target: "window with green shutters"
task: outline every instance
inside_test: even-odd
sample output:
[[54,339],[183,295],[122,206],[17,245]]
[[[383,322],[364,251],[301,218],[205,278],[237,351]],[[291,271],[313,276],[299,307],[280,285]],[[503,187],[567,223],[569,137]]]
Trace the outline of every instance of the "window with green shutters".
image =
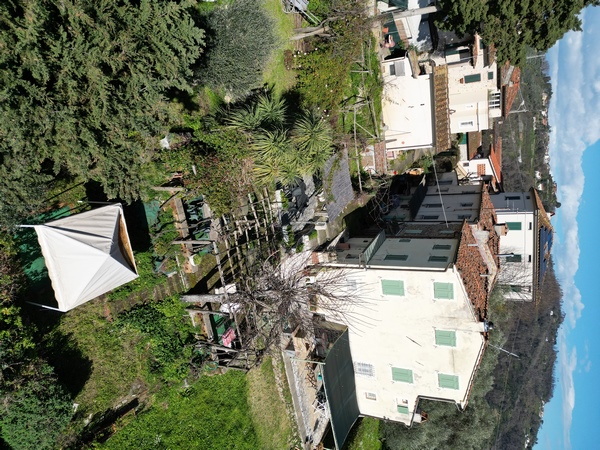
[[408,255],[403,255],[387,254],[384,259],[386,260],[399,261],[407,261],[408,257]]
[[409,411],[408,406],[398,405],[397,404],[397,409],[398,413],[403,414],[409,414]]
[[404,369],[400,368],[392,367],[392,377],[393,381],[395,381],[407,383],[413,383],[413,374],[412,370],[408,369]]
[[439,299],[454,299],[453,288],[453,283],[434,282],[434,298]]
[[448,256],[434,255],[431,256],[430,255],[428,261],[431,262],[447,262],[448,260]]
[[439,373],[438,376],[438,384],[440,388],[451,389],[459,390],[459,380],[458,376]]
[[472,75],[468,75],[464,76],[464,82],[466,83],[470,83],[477,82],[481,81],[481,74],[474,74]]
[[386,295],[404,296],[404,282],[400,280],[381,280],[383,294]]
[[436,345],[445,346],[456,347],[456,332],[448,330],[435,330],[435,339]]
[[434,244],[433,246],[433,250],[449,250],[451,249],[451,245],[449,244]]
[[521,230],[522,228],[522,223],[520,222],[507,222],[506,224],[509,230]]

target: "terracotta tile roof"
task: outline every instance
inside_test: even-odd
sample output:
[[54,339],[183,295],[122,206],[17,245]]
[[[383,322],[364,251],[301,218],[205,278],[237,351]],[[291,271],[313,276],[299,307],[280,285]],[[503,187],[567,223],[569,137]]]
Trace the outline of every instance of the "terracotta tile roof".
[[510,66],[508,62],[503,66],[502,71],[502,113],[503,117],[507,117],[507,116],[511,109],[514,101],[517,97],[520,85],[520,68],[511,66]]
[[482,132],[467,132],[467,141],[468,159],[470,160],[474,158],[476,154],[478,149],[481,145],[482,137]]
[[553,231],[553,228],[550,221],[549,216],[545,209],[537,191],[535,188],[531,188],[530,191],[534,199],[535,204],[539,212],[538,216],[538,220],[541,226],[543,226]]
[[[498,152],[497,153],[496,148],[493,143],[490,147],[490,151],[489,158],[494,171],[494,174],[496,181],[499,185],[502,181],[502,170],[501,159],[499,159]],[[499,145],[500,150],[502,142],[501,138],[497,142]]]
[[487,47],[488,65],[490,65],[494,63],[496,59],[496,48],[494,44],[492,43]]
[[485,188],[482,193],[482,198],[480,206],[479,217],[478,222],[479,228],[490,233],[489,236],[488,246],[492,254],[495,255],[495,262],[498,268],[499,266],[499,260],[497,256],[500,250],[500,238],[496,232],[494,227],[497,223],[497,218],[494,205],[488,192]]
[[446,64],[439,66],[435,66],[433,70],[434,111],[435,125],[435,144],[437,153],[448,150],[451,146],[450,128],[449,107],[448,80],[448,68]]
[[487,284],[489,278],[480,276],[488,273],[488,268],[479,250],[478,244],[469,225],[465,220],[462,227],[456,262],[456,266],[459,272],[468,296],[474,308],[475,313],[479,320],[483,320],[487,314],[488,292]]
[[476,67],[480,48],[480,39],[478,35],[479,34],[475,34],[474,39],[473,50],[473,54],[472,63],[473,67]]
[[[479,244],[470,225],[465,221],[462,226],[456,263],[470,300],[474,307],[476,313],[481,320],[487,316],[487,306],[490,293],[495,282],[496,270],[490,270],[480,250]],[[500,267],[498,258],[500,239],[494,228],[497,221],[494,207],[488,192],[483,189],[478,221],[474,228],[488,232],[488,240],[486,244],[491,254],[494,258],[496,269]]]

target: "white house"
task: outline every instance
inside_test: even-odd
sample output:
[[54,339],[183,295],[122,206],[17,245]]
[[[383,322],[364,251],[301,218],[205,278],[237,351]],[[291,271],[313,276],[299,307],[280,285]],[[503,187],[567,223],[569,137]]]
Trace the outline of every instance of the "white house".
[[466,407],[471,386],[486,345],[485,319],[487,311],[487,299],[497,273],[494,232],[478,224],[470,225],[464,221],[447,226],[442,224],[409,224],[394,236],[386,236],[383,231],[373,238],[356,237],[337,241],[335,250],[318,255],[322,274],[340,270],[346,278],[348,293],[353,293],[359,301],[349,303],[347,309],[329,310],[325,303],[317,305],[315,312],[330,321],[348,326],[350,351],[353,363],[356,394],[360,414],[410,424],[426,416],[417,407],[421,398],[455,402],[462,409]]
[[450,127],[451,133],[462,133],[485,130],[491,128],[493,119],[501,116],[501,91],[498,86],[498,71],[496,62],[489,49],[484,47],[479,36],[475,35],[472,44],[467,45],[461,44],[450,46],[445,49],[445,63],[448,68],[448,86],[450,121]]
[[456,166],[456,170],[460,178],[465,180],[469,183],[476,184],[480,182],[485,182],[489,184],[494,191],[501,190],[502,176],[501,159],[501,155],[499,151],[491,145],[486,155],[481,149],[481,133],[468,133],[469,139],[477,139],[474,146],[470,141],[467,150],[467,145],[460,145],[460,160]]
[[411,149],[430,148],[434,147],[434,123],[432,107],[432,74],[413,74],[409,57],[402,57],[382,62],[383,79],[382,112],[385,133],[387,158],[392,159],[397,157],[399,151]]
[[540,295],[544,277],[549,261],[553,237],[553,230],[549,218],[535,189],[531,188],[528,192],[505,192],[497,194],[491,196],[498,222],[503,228],[500,238],[500,254],[501,274],[499,278],[499,282],[506,285],[509,291],[505,297],[509,299],[527,301],[538,300]]

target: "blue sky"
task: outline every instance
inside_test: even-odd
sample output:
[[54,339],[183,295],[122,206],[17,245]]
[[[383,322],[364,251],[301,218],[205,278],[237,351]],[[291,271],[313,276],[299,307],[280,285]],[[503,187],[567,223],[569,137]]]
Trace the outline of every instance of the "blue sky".
[[600,8],[588,8],[581,13],[583,24],[581,32],[569,32],[548,52],[553,90],[549,113],[551,132],[550,147],[551,169],[558,186],[558,199],[563,204],[552,221],[557,232],[553,252],[554,265],[563,290],[563,311],[566,317],[558,335],[557,345],[559,350],[556,371],[557,382],[553,400],[546,406],[543,425],[538,436],[536,450],[557,449],[591,449],[600,447],[600,390],[597,386],[600,375],[600,327],[600,297],[594,285],[600,276],[597,259],[600,247],[596,241],[600,207],[600,103],[600,53],[597,46],[600,41]]

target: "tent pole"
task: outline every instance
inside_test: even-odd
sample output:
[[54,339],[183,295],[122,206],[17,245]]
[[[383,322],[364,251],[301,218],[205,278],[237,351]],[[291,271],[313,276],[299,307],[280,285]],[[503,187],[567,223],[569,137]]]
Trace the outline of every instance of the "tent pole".
[[27,303],[51,310],[61,312],[65,312],[61,310],[60,309],[37,303],[29,301],[26,301],[26,304]]
[[121,204],[120,202],[110,202],[94,201],[82,200],[78,200],[77,203],[81,203],[96,204],[104,204],[108,205]]

